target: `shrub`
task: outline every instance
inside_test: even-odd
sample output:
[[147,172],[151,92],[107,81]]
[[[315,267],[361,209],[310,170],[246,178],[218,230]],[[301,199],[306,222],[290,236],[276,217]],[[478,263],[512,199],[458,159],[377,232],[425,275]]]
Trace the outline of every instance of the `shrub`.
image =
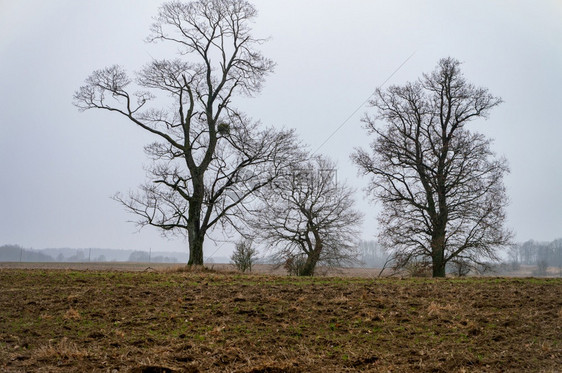
[[303,271],[306,263],[306,256],[304,255],[293,255],[289,257],[288,257],[283,266],[287,271],[290,275],[300,276],[303,275]]
[[432,277],[432,271],[431,264],[427,262],[423,261],[412,261],[407,264],[404,268],[410,277]]

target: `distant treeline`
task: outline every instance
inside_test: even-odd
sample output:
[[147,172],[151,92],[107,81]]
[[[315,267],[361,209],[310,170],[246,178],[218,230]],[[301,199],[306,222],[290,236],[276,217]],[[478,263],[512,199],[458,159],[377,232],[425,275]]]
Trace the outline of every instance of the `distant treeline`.
[[374,241],[361,241],[359,245],[359,258],[363,267],[370,268],[382,268],[388,260],[390,256],[378,242]]
[[562,267],[562,239],[557,239],[550,242],[539,242],[531,240],[513,246],[508,250],[508,254],[510,262],[525,265],[536,265],[542,263],[546,263],[550,266],[558,267]]
[[[24,248],[18,245],[5,245],[0,247],[0,262],[107,262],[118,261],[164,263],[187,263],[188,258],[187,253],[177,252],[156,252],[135,250],[101,249],[97,248],[85,249],[62,248],[34,249]],[[507,261],[513,264],[528,265],[536,265],[543,262],[553,267],[562,267],[562,239],[557,239],[551,242],[540,242],[532,240],[514,245],[507,250],[508,257]],[[389,255],[377,241],[361,241],[359,248],[359,258],[362,266],[370,268],[382,268],[389,259]],[[228,258],[221,258],[208,259],[208,262],[225,263],[229,262]],[[267,263],[267,258],[262,258],[261,262]]]
[[38,251],[34,251],[30,249],[24,249],[17,245],[5,245],[0,247],[0,261],[9,262],[52,262],[55,260],[50,256]]
[[0,247],[0,262],[97,262],[120,261],[162,263],[170,263],[187,262],[187,254],[181,253],[166,252],[166,253],[159,252],[105,249],[90,248],[86,249],[58,248],[53,248],[36,250],[32,249],[24,248],[18,245],[5,245]]
[[[507,262],[514,264],[536,266],[534,265],[545,264],[551,267],[562,267],[562,239],[557,239],[551,242],[541,242],[530,240],[523,243],[516,243],[507,250]],[[371,268],[382,268],[385,264],[389,257],[382,246],[375,241],[361,241],[359,248],[360,259],[363,266]]]

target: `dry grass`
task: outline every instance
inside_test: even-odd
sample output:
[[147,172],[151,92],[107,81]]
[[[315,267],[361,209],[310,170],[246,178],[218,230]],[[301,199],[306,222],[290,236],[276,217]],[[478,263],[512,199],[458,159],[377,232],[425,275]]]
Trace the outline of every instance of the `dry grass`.
[[79,312],[74,309],[75,308],[70,307],[66,312],[63,317],[64,319],[69,320],[79,320],[81,317]]
[[49,340],[48,344],[40,346],[35,350],[35,357],[38,361],[67,360],[65,361],[76,360],[83,360],[89,356],[89,352],[85,349],[80,347],[74,342],[70,341],[67,337],[63,337],[61,340],[55,343]]
[[456,309],[455,305],[451,304],[444,304],[434,301],[432,301],[427,308],[427,314],[430,315],[437,315],[439,316],[445,314],[450,314],[452,315]]

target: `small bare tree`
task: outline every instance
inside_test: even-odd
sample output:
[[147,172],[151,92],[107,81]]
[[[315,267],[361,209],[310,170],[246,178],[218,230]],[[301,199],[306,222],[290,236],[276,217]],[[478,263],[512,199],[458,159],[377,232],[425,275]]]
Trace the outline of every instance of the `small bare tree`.
[[258,238],[271,245],[276,261],[284,264],[289,271],[297,275],[312,276],[318,263],[333,266],[346,265],[357,261],[358,251],[358,228],[363,216],[354,207],[351,190],[345,186],[337,183],[334,163],[323,156],[316,156],[292,169],[292,172],[259,193],[260,200],[248,224],[254,237]]
[[236,243],[234,251],[231,257],[231,260],[235,267],[241,272],[252,271],[252,266],[256,260],[257,250],[252,247],[252,242],[249,240],[241,240]]
[[203,265],[203,243],[207,232],[219,223],[228,223],[230,218],[252,193],[271,182],[290,161],[290,153],[296,144],[293,132],[262,128],[231,106],[234,95],[251,95],[260,91],[264,77],[273,70],[274,64],[256,49],[264,40],[252,37],[249,24],[256,14],[254,7],[245,0],[199,0],[187,3],[176,1],[165,3],[161,6],[148,41],[161,41],[177,45],[181,59],[152,60],[131,79],[120,65],[94,71],[74,96],[74,103],[81,110],[100,109],[119,114],[141,129],[153,135],[157,141],[145,147],[146,154],[154,161],[148,171],[150,180],[140,188],[140,193],[131,193],[127,198],[117,194],[115,199],[124,205],[128,211],[139,216],[139,226],[151,225],[162,229],[166,233],[180,233],[188,236],[190,265]]
[[[378,109],[378,117],[365,117],[366,128],[375,136],[371,154],[358,149],[352,157],[363,173],[372,177],[368,191],[382,204],[383,210],[379,220],[381,229],[380,239],[385,246],[393,250],[398,266],[423,258],[432,263],[433,277],[444,277],[446,264],[453,260],[484,264],[487,259],[496,259],[495,250],[509,243],[512,234],[503,227],[507,199],[502,177],[509,170],[505,159],[496,158],[490,148],[490,141],[481,134],[469,131],[467,126],[470,121],[487,116],[491,109],[500,104],[501,99],[494,97],[485,88],[478,88],[467,82],[459,69],[460,63],[452,58],[444,58],[435,70],[418,81],[401,86],[393,86],[384,91],[378,90],[371,105]],[[387,124],[381,126],[377,120]]]

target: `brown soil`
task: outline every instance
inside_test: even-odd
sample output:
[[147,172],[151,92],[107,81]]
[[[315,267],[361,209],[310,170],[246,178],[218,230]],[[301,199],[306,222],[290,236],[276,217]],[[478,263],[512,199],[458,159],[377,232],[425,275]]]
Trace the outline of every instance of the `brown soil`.
[[265,275],[241,275],[232,273],[165,271],[100,271],[0,269],[0,372],[73,372],[77,371],[112,372],[305,372],[377,371],[470,372],[557,372],[562,368],[562,279],[471,278],[467,279],[382,279],[330,277],[302,278]]

